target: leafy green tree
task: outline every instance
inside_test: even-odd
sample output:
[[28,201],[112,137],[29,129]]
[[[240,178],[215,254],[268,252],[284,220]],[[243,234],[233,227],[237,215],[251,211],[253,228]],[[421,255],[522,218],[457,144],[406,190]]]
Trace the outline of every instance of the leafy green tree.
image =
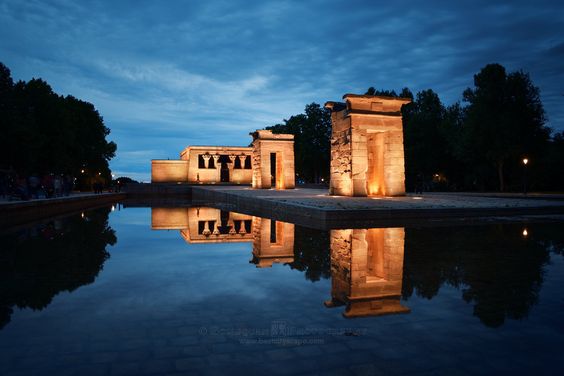
[[506,176],[505,172],[508,162],[514,169],[523,156],[538,156],[548,141],[550,133],[550,129],[544,126],[546,119],[538,88],[534,86],[528,74],[521,71],[514,72],[507,74],[505,68],[498,64],[488,64],[474,78],[474,88],[469,88],[464,91],[463,96],[464,101],[468,103],[464,125],[464,139],[465,158],[470,168],[474,169],[474,174],[483,180],[487,180],[486,166],[494,167],[497,174],[499,190],[503,192],[506,188]]

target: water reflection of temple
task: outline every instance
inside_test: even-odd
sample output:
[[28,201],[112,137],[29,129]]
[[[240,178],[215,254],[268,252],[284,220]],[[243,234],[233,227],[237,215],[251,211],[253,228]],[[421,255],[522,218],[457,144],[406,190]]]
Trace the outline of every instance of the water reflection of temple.
[[179,230],[183,238],[189,243],[253,242],[253,257],[251,261],[259,267],[270,267],[274,263],[291,263],[294,259],[294,228],[293,224],[207,207],[194,207],[190,208],[152,208],[152,230],[171,229]]
[[[324,304],[329,307],[345,305],[344,317],[380,315],[410,312],[401,303],[404,251],[404,228],[373,228],[373,229],[330,230],[330,241],[331,277],[332,283],[331,300]],[[194,207],[190,208],[152,208],[152,229],[178,229],[187,243],[253,242],[251,262],[260,268],[270,267],[275,263],[292,264],[295,260],[294,247],[296,239],[304,238],[296,235],[294,224],[206,207]],[[298,249],[305,247],[311,248],[312,244],[297,244]]]
[[403,313],[410,312],[409,308],[402,306],[400,302],[402,286],[404,250],[404,228],[374,228],[367,229],[331,230],[330,240],[332,289],[331,300],[324,303],[329,307],[346,305],[344,317],[354,317]]

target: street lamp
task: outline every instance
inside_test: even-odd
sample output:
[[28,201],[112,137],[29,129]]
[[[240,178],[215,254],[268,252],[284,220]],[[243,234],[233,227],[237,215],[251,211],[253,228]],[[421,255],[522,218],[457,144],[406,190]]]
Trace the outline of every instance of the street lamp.
[[525,158],[522,159],[523,167],[523,192],[525,196],[527,193],[527,165],[529,161],[529,159],[525,157]]

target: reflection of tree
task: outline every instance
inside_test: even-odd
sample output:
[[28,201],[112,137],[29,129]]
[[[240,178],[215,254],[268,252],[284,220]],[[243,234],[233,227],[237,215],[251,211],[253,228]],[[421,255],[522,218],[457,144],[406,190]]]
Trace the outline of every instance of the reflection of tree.
[[329,235],[328,231],[323,231],[297,226],[295,227],[294,260],[290,265],[292,269],[296,269],[300,271],[305,271],[305,278],[312,281],[317,281],[321,278],[328,279],[331,275],[330,271],[331,269]]
[[526,317],[531,306],[537,303],[539,293],[543,280],[543,267],[549,260],[549,252],[564,249],[562,239],[553,241],[555,234],[559,234],[558,224],[540,224],[528,226],[528,237],[522,236],[523,226],[512,224],[499,225],[456,227],[448,229],[438,228],[406,229],[406,248],[404,266],[403,297],[407,299],[415,292],[419,296],[430,298],[436,295],[441,285],[446,284],[462,289],[462,298],[467,302],[474,304],[474,313],[486,326],[497,327],[503,324],[505,318],[519,319]]
[[9,322],[13,305],[22,308],[27,307],[40,310],[49,305],[53,297],[62,291],[72,291],[81,286],[93,282],[109,256],[105,246],[115,244],[117,240],[114,231],[108,224],[109,209],[99,209],[85,213],[84,219],[80,216],[73,216],[31,228],[19,233],[6,235],[0,238],[3,250],[0,254],[0,328]]

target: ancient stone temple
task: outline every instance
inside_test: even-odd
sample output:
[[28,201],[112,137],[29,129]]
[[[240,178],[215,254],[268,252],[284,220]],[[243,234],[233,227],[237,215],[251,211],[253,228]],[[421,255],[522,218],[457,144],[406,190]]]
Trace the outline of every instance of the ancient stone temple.
[[331,300],[324,303],[328,307],[346,305],[344,317],[352,317],[382,315],[409,312],[409,309],[400,304],[403,273],[404,243],[404,228],[374,228],[368,229],[331,230],[330,239],[331,263],[331,277],[332,283]]
[[349,196],[397,196],[405,194],[405,176],[403,135],[401,109],[402,105],[409,103],[410,99],[375,96],[347,94],[343,96],[344,102],[326,102],[325,107],[331,110],[332,132],[331,144],[330,189],[330,195]]
[[294,135],[290,134],[274,134],[270,131],[266,130],[258,130],[251,134],[253,138],[252,149],[252,164],[253,168],[252,183],[252,188],[269,188],[273,187],[277,189],[291,189],[295,188],[294,149]]
[[251,162],[252,148],[248,147],[213,146],[189,146],[180,153],[180,160],[152,160],[152,183],[169,183],[184,182],[198,184],[212,184],[221,183],[244,184],[250,184],[252,177],[252,167]]
[[253,242],[251,263],[255,264],[257,268],[270,267],[275,263],[291,263],[294,259],[294,224],[278,221],[207,207],[192,207],[188,208],[151,208],[151,229],[156,230],[178,230],[185,241],[189,243],[220,243]]
[[226,183],[235,184],[252,184],[253,188],[265,188],[288,189],[294,188],[295,184],[294,169],[294,136],[286,134],[273,134],[269,131],[263,130],[258,130],[252,134],[253,140],[252,147],[208,146],[189,146],[180,153],[180,160],[152,160],[152,167],[151,182],[156,183],[177,183],[210,184]]

